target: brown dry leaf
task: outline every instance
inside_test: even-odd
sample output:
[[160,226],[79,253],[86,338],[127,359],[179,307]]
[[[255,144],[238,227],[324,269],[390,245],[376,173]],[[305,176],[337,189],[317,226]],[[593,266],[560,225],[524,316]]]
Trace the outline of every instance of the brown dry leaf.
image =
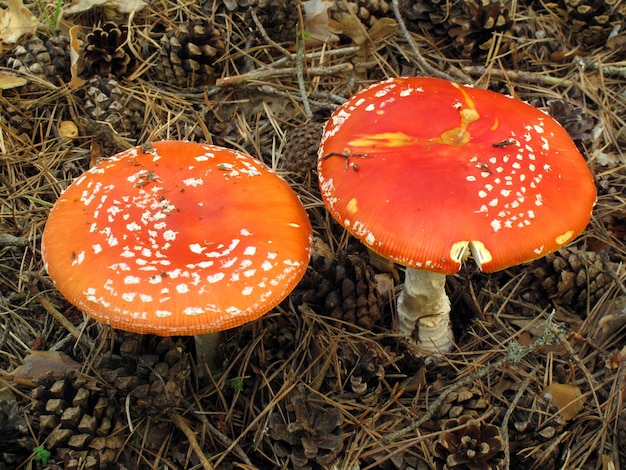
[[72,2],[72,6],[63,11],[63,15],[66,16],[85,12],[98,7],[103,8],[107,17],[115,16],[115,13],[134,13],[142,10],[147,4],[142,0],[79,0]]
[[70,370],[79,368],[82,365],[72,359],[64,353],[56,351],[32,351],[29,355],[24,358],[23,364],[19,366],[10,374],[9,378],[11,378],[17,383],[24,385],[33,385],[39,379],[50,377],[57,379],[61,377]]
[[555,406],[559,409],[559,412],[565,420],[569,421],[578,415],[578,414],[583,408],[584,402],[585,400],[579,387],[570,385],[554,382],[543,391],[542,396],[550,401]]
[[21,77],[16,76],[5,72],[0,72],[0,90],[5,90],[22,86],[27,83],[27,80]]
[[333,2],[328,0],[307,0],[302,3],[305,16],[305,31],[313,41],[330,42],[335,42],[339,41],[339,37],[334,33],[337,33],[337,26],[333,20],[329,18],[328,11],[333,6]]
[[70,88],[75,89],[79,88],[87,81],[79,77],[79,75],[82,71],[84,65],[83,65],[80,51],[82,43],[78,36],[80,30],[80,26],[76,25],[69,28],[70,46],[70,67],[71,79],[69,84]]
[[35,34],[38,24],[36,17],[24,6],[22,0],[8,0],[8,9],[0,9],[0,43],[9,44],[15,44],[23,36],[27,34]]

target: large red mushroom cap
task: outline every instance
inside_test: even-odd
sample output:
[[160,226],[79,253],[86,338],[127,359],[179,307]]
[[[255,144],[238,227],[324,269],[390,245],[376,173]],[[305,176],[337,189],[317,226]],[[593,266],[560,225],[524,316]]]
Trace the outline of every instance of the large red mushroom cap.
[[163,335],[194,335],[232,328],[260,317],[284,299],[302,277],[308,264],[311,232],[310,222],[296,195],[286,183],[260,162],[243,153],[215,146],[184,142],[156,142],[149,148],[133,148],[99,164],[74,181],[61,196],[51,211],[42,237],[42,256],[50,276],[67,299],[90,316],[122,330]]
[[484,271],[491,272],[540,257],[574,239],[587,226],[596,197],[594,180],[583,158],[567,133],[557,122],[541,111],[519,100],[489,91],[433,78],[397,78],[378,83],[358,93],[336,110],[326,125],[319,154],[318,174],[323,199],[332,215],[371,249],[405,266],[448,274],[457,272],[470,249],[476,261]]

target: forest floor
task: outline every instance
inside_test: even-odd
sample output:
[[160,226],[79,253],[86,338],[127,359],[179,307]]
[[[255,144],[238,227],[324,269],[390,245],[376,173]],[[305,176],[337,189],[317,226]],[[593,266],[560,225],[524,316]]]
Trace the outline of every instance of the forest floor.
[[[400,1],[395,10],[387,0],[316,1],[218,0],[205,2],[82,0],[66,6],[57,20],[56,3],[0,1],[0,393],[0,468],[100,469],[117,468],[278,468],[411,469],[444,468],[617,469],[626,466],[626,269],[626,154],[626,4],[621,1]],[[372,264],[366,251],[328,216],[317,187],[316,162],[321,128],[335,108],[365,86],[392,76],[436,76],[518,97],[549,113],[563,125],[584,155],[597,184],[598,198],[589,226],[571,246],[540,260],[493,274],[482,273],[469,261],[447,283],[455,335],[455,350],[434,360],[396,333],[395,295],[402,286],[403,269]],[[92,165],[127,148],[174,138],[232,147],[262,160],[293,186],[308,212],[314,230],[315,246],[311,264],[301,284],[285,302],[257,321],[223,333],[218,366],[209,371],[196,362],[193,340],[122,333],[87,318],[57,293],[42,264],[40,242],[47,215],[64,188]]]

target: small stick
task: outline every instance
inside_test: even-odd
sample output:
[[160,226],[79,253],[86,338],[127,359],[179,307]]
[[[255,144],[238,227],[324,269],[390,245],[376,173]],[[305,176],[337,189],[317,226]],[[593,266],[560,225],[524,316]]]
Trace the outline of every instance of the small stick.
[[282,46],[271,39],[264,28],[262,24],[255,13],[254,9],[250,9],[249,12],[257,28],[265,41],[273,47],[280,51],[286,58],[291,58],[291,53],[286,49]]
[[523,381],[509,406],[501,424],[501,432],[504,443],[504,447],[505,459],[503,465],[503,470],[508,470],[510,467],[510,451],[509,442],[508,423],[513,412],[526,389],[529,385],[533,377],[532,375],[528,375]]
[[[297,68],[293,67],[292,68],[276,69],[263,69],[255,70],[239,75],[217,79],[215,86],[219,88],[230,87],[240,87],[254,81],[263,81],[274,78],[278,78],[291,77],[297,74]],[[309,76],[324,76],[349,73],[353,68],[352,64],[348,63],[322,67],[316,67],[308,68],[307,72]]]
[[517,81],[522,81],[535,84],[564,87],[570,87],[578,85],[574,81],[567,79],[563,79],[556,77],[529,72],[513,70],[490,69],[484,66],[471,66],[462,68],[464,72],[471,76],[479,77],[488,73],[492,76],[499,79],[509,79]]
[[205,455],[197,440],[194,432],[189,426],[183,418],[176,412],[170,412],[169,416],[177,427],[183,432],[189,441],[190,446],[200,461],[202,465],[205,470],[212,470],[214,468]]

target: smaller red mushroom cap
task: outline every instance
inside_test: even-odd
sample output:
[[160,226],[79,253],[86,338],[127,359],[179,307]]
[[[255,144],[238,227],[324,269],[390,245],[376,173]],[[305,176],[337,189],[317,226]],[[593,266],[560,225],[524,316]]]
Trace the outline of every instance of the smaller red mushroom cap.
[[573,240],[587,226],[596,197],[594,180],[584,159],[567,133],[556,121],[541,111],[519,100],[493,92],[433,78],[394,78],[375,84],[355,95],[335,111],[326,125],[319,153],[318,171],[322,197],[331,214],[361,241],[376,252],[406,266],[449,274],[457,271],[470,250],[481,269],[491,272],[540,257]]
[[282,301],[302,278],[308,264],[312,229],[305,210],[290,186],[259,161],[240,152],[215,146],[186,142],[164,141],[145,148],[135,147],[97,165],[75,180],[60,197],[50,213],[42,238],[42,256],[49,274],[62,294],[73,304],[92,317],[122,330],[163,335],[194,335],[228,329],[258,318]]

